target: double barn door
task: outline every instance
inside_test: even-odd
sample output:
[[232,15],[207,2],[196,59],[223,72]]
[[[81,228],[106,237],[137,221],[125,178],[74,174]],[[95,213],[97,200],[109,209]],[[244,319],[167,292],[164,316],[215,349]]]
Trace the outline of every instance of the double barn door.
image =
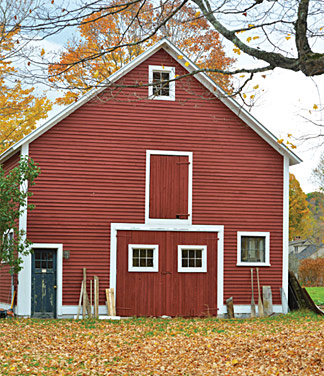
[[[217,233],[205,232],[161,231],[118,231],[117,238],[117,268],[116,303],[117,315],[124,316],[160,316],[164,315],[173,316],[200,316],[217,315]],[[200,271],[202,264],[201,256],[205,257],[204,266],[204,271]],[[184,250],[179,257],[179,246],[183,246]],[[179,264],[186,267],[179,271]],[[157,260],[152,261],[157,254]],[[158,253],[153,256],[154,251]]]

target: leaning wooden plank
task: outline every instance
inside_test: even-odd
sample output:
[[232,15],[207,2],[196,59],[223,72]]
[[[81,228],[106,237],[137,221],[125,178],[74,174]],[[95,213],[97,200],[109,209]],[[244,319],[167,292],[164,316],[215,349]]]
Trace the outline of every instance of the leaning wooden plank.
[[230,319],[235,318],[233,302],[233,297],[231,297],[226,300],[227,314],[227,318]]
[[308,307],[304,294],[303,294],[301,286],[298,281],[296,277],[293,272],[289,271],[289,284],[298,303],[298,307],[301,309],[307,309]]
[[90,318],[91,320],[92,316],[92,315],[90,303],[87,292],[86,292],[85,296],[86,302],[86,308],[88,316],[88,318]]
[[273,314],[272,294],[271,287],[272,286],[262,286],[263,294],[263,298],[264,314],[265,316],[269,316]]
[[82,318],[85,319],[86,315],[86,293],[87,295],[86,290],[86,268],[83,268],[83,303],[82,314]]
[[105,289],[106,294],[106,298],[107,312],[108,316],[111,316],[110,297],[109,299],[110,294],[109,293],[109,289]]
[[96,276],[94,276],[94,316],[97,320],[99,316],[99,278]]
[[81,285],[80,294],[78,307],[76,319],[79,319],[79,317],[81,309],[81,305],[83,293],[83,282],[82,280]]
[[92,313],[92,304],[93,298],[92,300],[93,296],[93,282],[94,281],[90,280],[90,309]]
[[111,310],[112,316],[116,316],[115,298],[114,293],[114,288],[111,288],[110,291],[111,306]]
[[283,288],[280,288],[280,292],[282,305],[282,310],[284,314],[287,314],[289,311],[288,300],[287,300],[285,292]]

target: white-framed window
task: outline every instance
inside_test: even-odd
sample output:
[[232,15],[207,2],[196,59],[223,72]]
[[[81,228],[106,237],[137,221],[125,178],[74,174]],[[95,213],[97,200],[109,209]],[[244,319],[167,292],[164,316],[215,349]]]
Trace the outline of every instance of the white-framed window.
[[175,67],[156,66],[150,65],[149,68],[149,99],[166,100],[175,100],[175,81],[171,81],[175,78]]
[[159,247],[158,245],[138,244],[128,244],[128,272],[158,272],[158,253]]
[[[14,230],[13,229],[9,229],[11,230],[7,230],[4,234],[3,237],[7,237],[6,241],[11,242],[13,241],[14,234]],[[5,264],[5,261],[1,260],[1,264]]]
[[237,266],[270,266],[270,232],[237,232]]
[[207,272],[207,245],[178,245],[178,272]]

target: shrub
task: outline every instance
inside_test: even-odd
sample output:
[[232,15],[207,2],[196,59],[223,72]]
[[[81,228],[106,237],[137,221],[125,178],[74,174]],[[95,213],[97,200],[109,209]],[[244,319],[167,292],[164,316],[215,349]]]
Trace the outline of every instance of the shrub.
[[316,286],[324,286],[324,258],[319,258],[315,259],[305,259],[300,262],[299,271],[299,280],[302,285],[315,287]]

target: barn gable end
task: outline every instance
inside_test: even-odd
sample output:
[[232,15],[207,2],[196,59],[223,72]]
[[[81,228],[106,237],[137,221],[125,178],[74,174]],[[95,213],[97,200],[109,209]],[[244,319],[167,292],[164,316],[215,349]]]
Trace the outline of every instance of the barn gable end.
[[[148,99],[148,87],[108,88],[80,106],[45,131],[29,138],[29,154],[39,165],[42,171],[33,190],[34,194],[30,201],[36,205],[35,210],[28,214],[27,229],[28,238],[35,243],[35,249],[53,249],[60,262],[57,266],[57,292],[56,316],[64,316],[76,313],[83,266],[87,268],[88,276],[99,275],[101,288],[100,295],[101,312],[105,311],[104,288],[115,287],[117,292],[117,311],[122,315],[151,315],[147,307],[154,303],[154,287],[145,296],[140,296],[141,284],[145,275],[153,286],[162,285],[170,292],[173,283],[182,286],[160,306],[156,303],[154,314],[189,315],[225,314],[224,300],[232,295],[240,313],[247,312],[251,294],[250,265],[238,265],[238,234],[269,234],[270,250],[269,264],[260,265],[261,284],[272,286],[274,303],[278,312],[281,308],[279,287],[286,287],[285,252],[287,212],[284,202],[287,198],[287,171],[289,159],[297,164],[298,158],[278,145],[274,146],[262,136],[263,128],[257,132],[195,77],[188,77],[175,83],[174,97],[170,100]],[[147,81],[151,67],[173,67],[177,76],[186,73],[185,67],[171,55],[167,48],[160,48],[121,77],[117,83],[125,86]],[[175,306],[175,301],[181,301],[181,295],[204,290],[198,298],[192,297],[197,306],[186,309],[186,303]],[[122,294],[123,288],[135,288],[133,292],[145,309],[137,308],[133,299],[127,300]],[[29,288],[29,303],[18,305],[18,313],[28,315],[32,312],[32,288]],[[154,264],[153,255],[158,248],[158,271],[140,271],[135,264],[139,262],[149,268]],[[19,280],[30,283],[33,271],[31,257]],[[196,270],[178,269],[189,253],[194,259]],[[207,253],[207,270],[198,268]],[[68,259],[61,258],[64,250],[68,251]],[[213,296],[207,293],[209,283]],[[127,264],[132,261],[134,270]]]

